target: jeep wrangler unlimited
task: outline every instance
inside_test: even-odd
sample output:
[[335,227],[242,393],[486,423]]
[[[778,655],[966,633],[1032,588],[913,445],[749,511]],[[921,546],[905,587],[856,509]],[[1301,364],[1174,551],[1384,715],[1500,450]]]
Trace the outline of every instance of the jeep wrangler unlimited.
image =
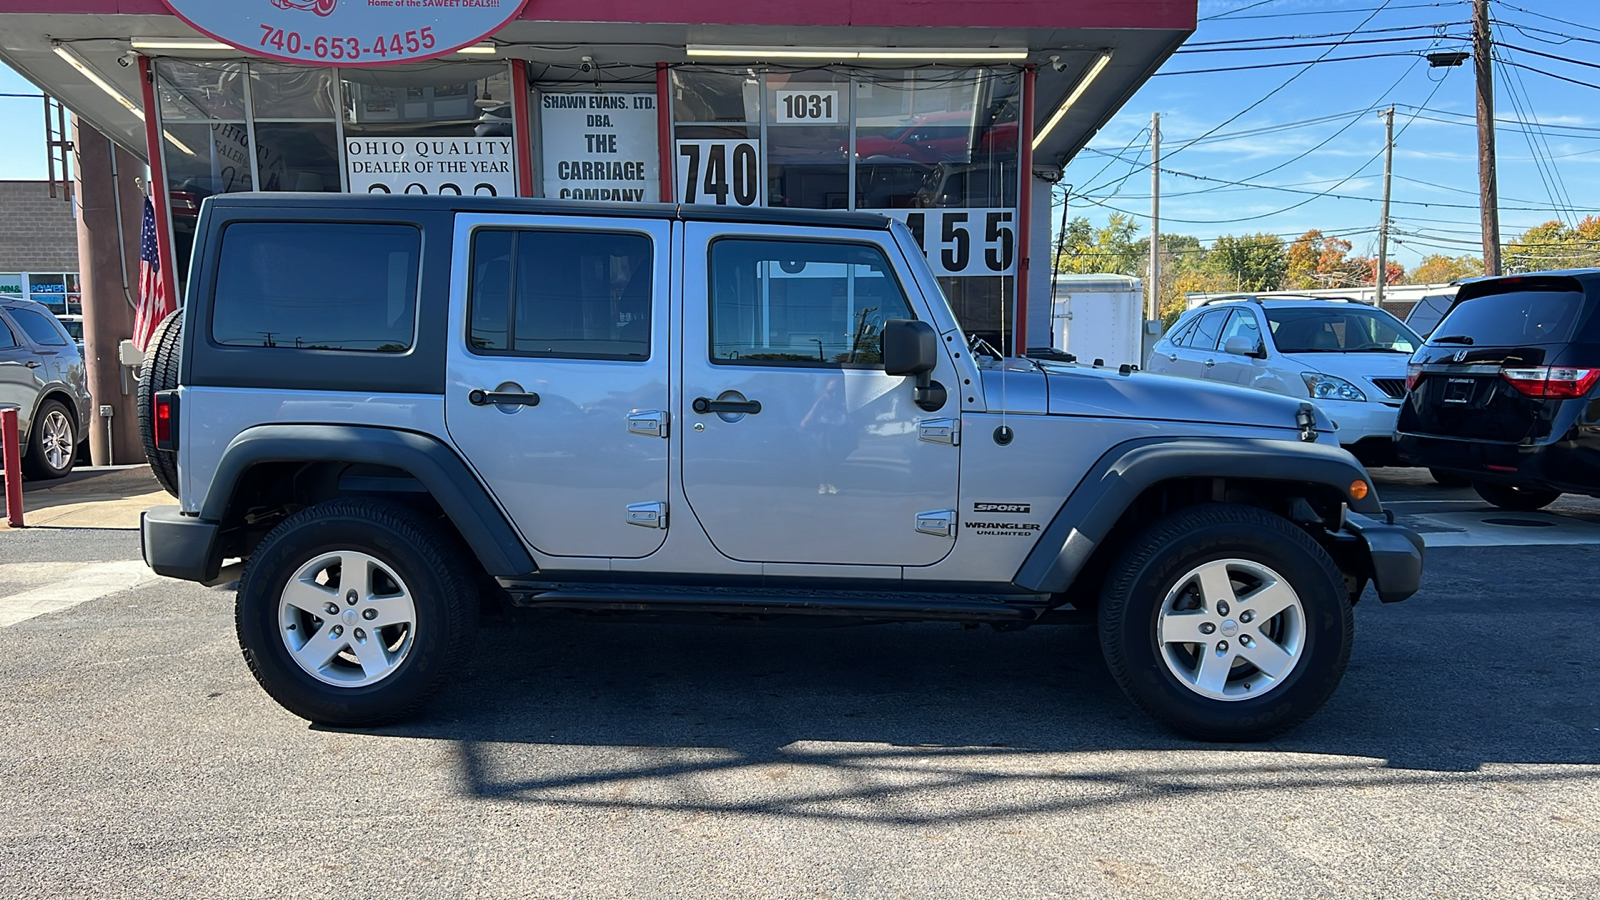
[[147,453],[159,478],[181,503],[146,512],[141,537],[146,561],[160,574],[214,584],[237,578],[236,631],[250,671],[292,713],[329,726],[369,726],[410,715],[468,652],[481,597],[540,608],[701,614],[747,620],[809,615],[877,622],[1095,623],[1110,672],[1134,702],[1180,733],[1206,740],[1261,740],[1302,722],[1336,689],[1352,647],[1352,605],[1370,583],[1385,603],[1411,596],[1421,578],[1422,541],[1386,517],[1364,468],[1336,443],[1331,423],[1308,403],[1238,388],[1067,363],[1002,358],[966,337],[909,231],[885,217],[862,214],[467,198],[277,195],[219,195],[204,203],[183,308],[160,327],[141,384]]

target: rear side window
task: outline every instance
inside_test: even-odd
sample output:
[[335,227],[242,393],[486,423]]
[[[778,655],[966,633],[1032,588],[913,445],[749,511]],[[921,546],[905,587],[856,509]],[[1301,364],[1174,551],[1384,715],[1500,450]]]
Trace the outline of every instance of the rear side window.
[[19,345],[10,328],[3,319],[0,319],[0,349],[16,349]]
[[17,323],[36,344],[43,346],[65,346],[71,342],[64,330],[54,319],[31,309],[14,309],[10,312]]
[[1477,346],[1503,346],[1560,343],[1571,340],[1579,317],[1584,307],[1584,294],[1577,291],[1547,291],[1534,290],[1497,293],[1463,299],[1441,321],[1430,337],[1434,340],[1446,337],[1468,337]]
[[594,231],[514,230],[483,229],[474,233],[469,309],[469,343],[477,353],[559,358],[645,360],[650,356],[653,245],[651,239],[643,234]]
[[413,226],[354,223],[320,223],[236,222],[224,230],[212,316],[212,339],[220,345],[400,353],[410,349],[414,343],[421,240],[420,230]]

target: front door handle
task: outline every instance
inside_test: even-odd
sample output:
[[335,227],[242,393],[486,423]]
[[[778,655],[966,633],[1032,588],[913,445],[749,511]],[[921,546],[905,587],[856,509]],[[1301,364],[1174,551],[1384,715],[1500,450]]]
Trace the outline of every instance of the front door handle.
[[1169,361],[1176,362],[1179,356],[1175,353],[1169,353],[1168,356]]
[[41,366],[41,362],[34,359],[30,359],[25,362],[25,364],[28,368],[33,369],[37,368]]
[[540,402],[540,397],[537,393],[525,392],[487,391],[480,389],[473,389],[468,396],[469,403],[476,406],[499,405],[537,406]]
[[704,397],[700,397],[693,400],[692,407],[695,412],[701,414],[715,413],[744,414],[759,414],[763,408],[758,400],[715,400]]
[[1203,364],[1206,367],[1214,367],[1215,363],[1214,359],[1206,359]]

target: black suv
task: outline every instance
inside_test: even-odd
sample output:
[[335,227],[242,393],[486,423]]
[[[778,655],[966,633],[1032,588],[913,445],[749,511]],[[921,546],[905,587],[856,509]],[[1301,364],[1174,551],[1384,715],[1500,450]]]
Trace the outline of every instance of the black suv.
[[1600,496],[1600,405],[1591,398],[1600,370],[1600,268],[1477,279],[1464,283],[1448,313],[1410,363],[1407,380],[1408,394],[1398,420],[1398,450],[1404,462],[1467,478],[1484,499],[1505,509],[1532,510],[1547,506],[1566,491]]

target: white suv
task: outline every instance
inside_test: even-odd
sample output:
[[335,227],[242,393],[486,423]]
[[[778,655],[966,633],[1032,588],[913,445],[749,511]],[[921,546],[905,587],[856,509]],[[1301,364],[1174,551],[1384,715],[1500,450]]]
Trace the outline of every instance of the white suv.
[[1185,313],[1153,348],[1146,368],[1153,372],[1236,384],[1299,398],[1311,398],[1336,425],[1339,442],[1368,465],[1395,465],[1393,438],[1399,409],[1405,397],[1406,364],[1423,339],[1391,314],[1359,302],[1337,299],[1240,297],[1212,300]]

